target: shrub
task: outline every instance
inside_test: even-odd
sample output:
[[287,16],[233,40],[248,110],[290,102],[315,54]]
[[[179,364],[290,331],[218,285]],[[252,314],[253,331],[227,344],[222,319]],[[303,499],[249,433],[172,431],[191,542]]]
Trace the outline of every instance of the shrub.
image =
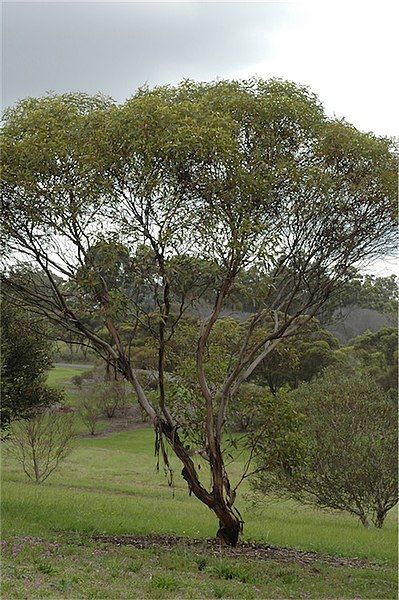
[[46,336],[48,332],[47,327],[36,319],[30,313],[19,308],[6,298],[2,298],[1,305],[1,396],[0,417],[2,433],[6,435],[11,422],[33,417],[37,412],[62,401],[63,396],[61,392],[46,385],[47,371],[52,363],[52,344]]
[[90,434],[94,436],[98,431],[99,422],[104,413],[103,395],[102,385],[98,383],[80,388],[77,397],[77,405],[78,413],[83,423],[87,428],[89,430]]
[[29,420],[16,422],[12,425],[8,448],[9,452],[21,465],[26,475],[35,482],[39,484],[46,480],[49,476],[67,456],[71,450],[71,443],[75,433],[72,416],[51,412],[39,414]]
[[100,418],[103,415],[112,419],[119,410],[126,414],[128,399],[127,387],[125,381],[115,378],[107,371],[98,366],[73,377],[72,382],[80,389],[80,412],[85,423],[94,422],[94,413]]
[[254,481],[254,486],[260,493],[284,495],[321,508],[343,510],[357,516],[366,527],[371,519],[377,528],[382,526],[387,513],[397,503],[397,430],[396,409],[388,394],[366,375],[330,369],[319,379],[292,392],[290,396],[305,417],[301,426],[301,433],[306,449],[302,460],[292,467],[279,461],[270,464],[267,447],[260,447],[257,456],[258,466],[261,470]]

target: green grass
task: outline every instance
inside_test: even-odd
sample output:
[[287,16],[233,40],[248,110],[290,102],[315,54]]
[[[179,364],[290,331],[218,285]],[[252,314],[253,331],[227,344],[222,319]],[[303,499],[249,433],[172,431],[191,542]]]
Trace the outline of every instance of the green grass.
[[[199,538],[213,536],[217,528],[216,520],[211,512],[188,493],[177,462],[172,459],[175,470],[175,490],[169,488],[163,474],[155,471],[153,430],[146,428],[95,438],[76,438],[72,452],[65,463],[40,487],[30,482],[15,462],[3,451],[2,516],[3,539],[7,542],[4,554],[3,598],[167,598],[396,598],[396,531],[395,514],[389,514],[383,530],[365,529],[350,515],[335,513],[325,513],[278,500],[254,511],[247,487],[243,486],[237,504],[245,520],[244,539],[333,555],[362,558],[371,562],[368,568],[337,568],[318,562],[312,566],[282,565],[274,561],[200,557],[187,550],[140,550],[129,547],[108,547],[90,540],[92,534],[133,534],[166,533]],[[232,469],[233,479],[239,477],[239,464]]]
[[[188,495],[186,485],[180,475],[177,462],[172,459],[175,470],[175,490],[169,488],[163,474],[156,472],[153,451],[153,431],[147,428],[117,434],[107,437],[87,437],[75,440],[75,448],[65,463],[40,487],[28,482],[15,462],[4,456],[3,493],[4,512],[12,526],[12,532],[17,534],[20,520],[25,520],[24,531],[42,534],[44,520],[48,530],[59,530],[114,534],[145,533],[157,532],[200,537],[213,536],[217,527],[213,514],[196,499]],[[270,544],[351,557],[359,557],[377,561],[394,563],[396,555],[396,532],[394,513],[390,514],[383,529],[364,529],[357,520],[343,513],[324,513],[287,502],[276,501],[253,511],[248,495],[249,489],[244,487],[237,503],[246,521],[244,538]],[[236,468],[236,478],[240,471]],[[76,503],[80,508],[76,512]]]
[[80,536],[62,535],[56,541],[25,537],[16,539],[5,547],[2,598],[146,598],[314,598],[395,598],[395,576],[384,570],[337,568],[318,563],[306,568],[295,565],[282,565],[272,561],[239,560],[213,557],[201,557],[183,550],[139,550],[128,546],[119,547],[96,544]]
[[85,365],[81,367],[76,366],[72,367],[68,366],[55,365],[48,373],[47,382],[50,386],[60,388],[64,387],[66,382],[76,375],[78,375],[87,370],[87,366]]
[[[62,364],[55,364],[53,368],[48,371],[47,382],[50,386],[64,391],[65,404],[71,406],[76,406],[77,402],[77,390],[71,383],[70,379],[76,375],[81,374],[90,368],[86,365],[79,366],[77,365],[72,367]],[[88,430],[86,425],[81,420],[77,413],[74,417],[75,423],[75,431],[77,435],[88,435]],[[104,431],[109,425],[109,420],[103,418],[98,424],[97,429],[97,433]]]

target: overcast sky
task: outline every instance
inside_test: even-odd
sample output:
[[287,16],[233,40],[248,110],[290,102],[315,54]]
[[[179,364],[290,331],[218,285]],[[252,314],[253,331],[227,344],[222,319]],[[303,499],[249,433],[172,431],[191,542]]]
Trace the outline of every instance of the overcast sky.
[[3,7],[3,108],[28,95],[36,96],[48,91],[64,92],[69,91],[104,92],[121,101],[132,94],[142,84],[175,83],[184,78],[200,80],[251,76],[288,78],[311,87],[321,98],[329,114],[344,117],[360,129],[390,136],[399,135],[399,87],[397,73],[399,2],[320,1],[316,2],[100,2],[4,2]]
[[399,135],[399,103],[397,66],[399,2],[363,2],[280,2],[247,3],[236,2],[149,2],[145,3],[93,2],[5,2],[3,6],[3,107],[29,95],[39,95],[51,89],[57,92],[76,90],[91,92],[103,91],[120,101],[131,95],[141,84],[174,83],[186,77],[208,81],[217,77],[279,76],[309,85],[319,94],[330,114],[343,116],[360,128],[388,135]]

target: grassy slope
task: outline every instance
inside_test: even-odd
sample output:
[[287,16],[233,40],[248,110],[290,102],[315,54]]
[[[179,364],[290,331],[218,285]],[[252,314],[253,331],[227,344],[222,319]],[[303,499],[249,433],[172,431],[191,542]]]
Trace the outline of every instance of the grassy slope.
[[78,375],[87,370],[88,367],[86,365],[80,366],[64,366],[56,365],[48,372],[47,382],[50,386],[57,387],[63,387],[68,380],[74,376]]
[[[159,532],[198,537],[215,535],[216,520],[210,511],[187,493],[187,488],[177,469],[174,496],[162,473],[156,473],[153,452],[153,434],[149,428],[115,434],[104,438],[83,438],[76,440],[74,452],[41,488],[26,481],[18,466],[4,456],[3,499],[10,529],[17,534],[22,518],[25,522],[23,530],[29,533],[40,533],[49,529],[111,534]],[[353,518],[344,514],[329,514],[304,508],[289,502],[276,502],[254,512],[245,498],[249,488],[242,488],[242,497],[238,504],[246,522],[245,537],[271,544],[346,556],[368,558],[372,560],[395,562],[395,539],[394,514],[389,516],[385,527],[380,531],[373,528],[366,530]]]
[[[27,481],[14,462],[3,455],[2,523],[4,538],[7,542],[4,562],[5,570],[3,598],[32,597],[103,597],[111,598],[134,597],[295,597],[348,597],[395,598],[396,532],[393,513],[383,530],[365,530],[352,518],[346,515],[321,513],[289,503],[275,502],[254,514],[247,498],[248,488],[243,488],[238,504],[246,522],[245,537],[271,544],[346,556],[366,558],[379,565],[368,569],[339,568],[318,564],[314,567],[282,566],[277,563],[220,558],[203,560],[188,551],[166,552],[113,547],[105,550],[101,544],[94,544],[87,538],[91,533],[128,534],[153,532],[202,537],[215,535],[216,523],[212,513],[189,495],[176,465],[176,486],[174,499],[162,474],[156,474],[153,452],[153,433],[149,428],[115,434],[105,438],[79,438],[69,459],[40,487]],[[28,535],[44,540],[40,542],[19,538]]]

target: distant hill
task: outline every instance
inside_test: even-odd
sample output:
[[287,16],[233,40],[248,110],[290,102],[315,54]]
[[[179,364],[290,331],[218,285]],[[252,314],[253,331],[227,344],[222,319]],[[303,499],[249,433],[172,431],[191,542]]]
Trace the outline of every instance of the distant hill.
[[[392,317],[383,314],[376,310],[353,305],[336,311],[333,322],[327,323],[322,323],[322,326],[329,331],[338,339],[341,344],[345,345],[352,339],[363,333],[367,330],[373,331],[377,331],[383,327],[391,327],[395,326]],[[212,311],[212,306],[205,302],[203,302],[191,309],[190,314],[196,318],[205,319],[209,317]],[[225,307],[220,315],[223,317],[230,317],[239,321],[244,321],[250,317],[252,313],[236,310],[231,307]]]
[[339,340],[341,344],[346,344],[352,339],[368,330],[373,331],[377,331],[383,327],[393,327],[392,317],[383,314],[374,309],[364,308],[354,305],[336,313],[334,322],[323,326],[329,331]]

